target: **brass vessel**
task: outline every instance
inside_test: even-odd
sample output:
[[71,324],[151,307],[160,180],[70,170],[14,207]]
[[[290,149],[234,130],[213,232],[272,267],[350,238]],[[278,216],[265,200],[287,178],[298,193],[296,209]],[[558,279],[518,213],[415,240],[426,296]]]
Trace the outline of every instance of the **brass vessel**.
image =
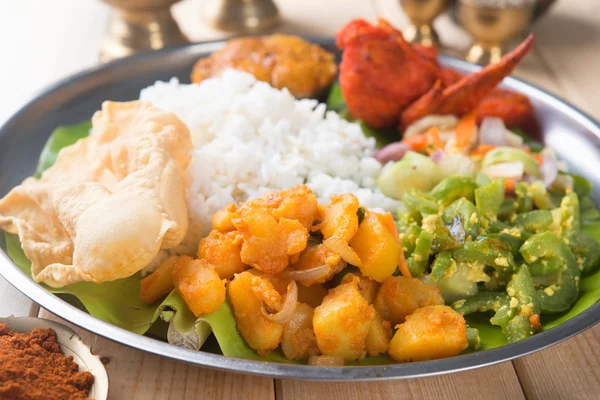
[[255,33],[264,31],[280,23],[279,12],[273,0],[208,0],[204,10],[204,15],[209,24],[218,29],[236,33]]
[[533,7],[490,8],[478,6],[476,0],[460,0],[458,11],[460,21],[467,31],[475,38],[475,42],[467,53],[466,58],[469,62],[485,65],[498,62],[506,52],[508,43],[526,30],[532,18]]
[[181,0],[101,0],[114,8],[109,24],[107,33],[100,50],[100,60],[104,62],[127,56],[139,51],[159,49],[171,45],[186,43],[188,40],[180,30],[170,11],[171,6]]
[[412,43],[417,43],[428,46],[435,46],[439,45],[439,38],[432,25],[433,20],[444,11],[448,4],[448,0],[399,0],[402,6],[411,23],[409,27],[405,29],[403,33],[406,40]]

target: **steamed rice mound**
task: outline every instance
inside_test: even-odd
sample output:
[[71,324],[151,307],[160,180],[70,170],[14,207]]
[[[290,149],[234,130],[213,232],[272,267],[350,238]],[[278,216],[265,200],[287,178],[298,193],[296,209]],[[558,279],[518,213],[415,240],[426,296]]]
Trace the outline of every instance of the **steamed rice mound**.
[[375,139],[365,137],[359,125],[345,121],[334,112],[328,112],[325,105],[313,100],[297,100],[286,90],[278,90],[244,72],[228,70],[221,77],[208,79],[199,84],[180,84],[175,78],[168,82],[158,82],[142,91],[139,97],[177,115],[190,129],[193,145],[192,158],[187,170],[188,185],[186,197],[190,220],[190,230],[184,242],[190,252],[195,252],[195,246],[211,229],[211,218],[214,213],[233,202],[240,202],[260,196],[271,191],[286,189],[305,183],[314,191],[320,202],[328,203],[330,196],[335,194],[354,193],[365,207],[394,210],[399,203],[383,195],[376,187],[376,179],[382,169],[380,163],[372,157],[375,151]]

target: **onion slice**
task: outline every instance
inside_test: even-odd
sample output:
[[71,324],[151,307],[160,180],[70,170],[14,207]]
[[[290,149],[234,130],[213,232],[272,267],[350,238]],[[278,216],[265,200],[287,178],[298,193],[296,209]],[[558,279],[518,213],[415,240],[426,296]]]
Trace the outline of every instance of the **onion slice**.
[[490,165],[485,167],[481,172],[486,175],[491,179],[500,178],[521,179],[524,173],[524,166],[522,162],[517,161],[515,162],[507,162]]
[[400,142],[394,142],[384,147],[375,153],[374,158],[383,164],[384,164],[390,161],[398,161],[402,159],[406,153],[406,152],[411,150],[410,146],[404,143]]
[[473,176],[476,171],[476,165],[469,157],[462,154],[444,154],[438,162],[440,169],[445,177],[453,175],[466,176]]
[[479,143],[483,145],[504,146],[508,144],[507,131],[504,123],[501,118],[493,117],[485,117],[482,122],[479,131],[480,135],[479,139]]
[[431,156],[431,158],[434,162],[439,164],[442,159],[443,159],[444,155],[445,154],[443,150],[437,149]]
[[429,128],[434,127],[438,127],[441,131],[449,129],[454,129],[458,123],[459,119],[453,115],[428,115],[416,121],[405,129],[403,137],[408,138],[427,132]]
[[542,164],[540,167],[540,171],[543,182],[545,187],[548,188],[556,179],[558,175],[558,165],[557,160],[553,152],[545,149],[541,154],[543,158]]
[[312,268],[303,270],[288,270],[281,272],[278,276],[285,279],[291,279],[302,283],[305,282],[315,282],[328,277],[331,272],[331,267],[327,265],[323,265]]
[[556,179],[558,175],[558,167],[555,161],[548,157],[544,157],[543,162],[540,168],[542,178],[545,188],[549,187]]
[[333,236],[325,240],[324,240],[322,244],[334,253],[340,255],[341,258],[348,263],[359,268],[363,267],[362,266],[362,262],[357,254],[347,243],[335,236]]
[[298,302],[298,290],[296,282],[293,280],[287,285],[287,292],[282,306],[279,311],[274,313],[263,301],[261,307],[261,311],[264,317],[273,322],[284,324],[290,321],[295,313]]
[[463,243],[464,243],[466,237],[466,233],[463,226],[460,216],[456,215],[450,224],[446,225],[446,226],[452,237],[454,237],[458,242]]

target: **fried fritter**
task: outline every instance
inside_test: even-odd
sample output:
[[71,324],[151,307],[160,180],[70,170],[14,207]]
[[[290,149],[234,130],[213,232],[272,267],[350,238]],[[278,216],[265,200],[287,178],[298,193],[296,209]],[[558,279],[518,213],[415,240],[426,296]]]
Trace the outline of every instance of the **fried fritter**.
[[225,47],[206,58],[200,59],[194,66],[191,77],[192,83],[199,83],[205,79],[222,74],[227,68],[231,68],[244,71],[252,74],[259,80],[264,81],[279,89],[286,88],[297,98],[317,97],[322,90],[328,87],[336,77],[337,71],[335,56],[315,44],[310,43],[296,36],[276,34],[271,36],[239,38],[228,41]]
[[147,102],[135,101],[125,103],[105,102],[92,119],[93,128],[89,137],[61,150],[54,165],[45,171],[40,178],[28,178],[0,201],[0,229],[19,235],[25,254],[32,262],[31,271],[33,279],[53,287],[59,287],[81,281],[100,283],[129,277],[148,265],[161,250],[174,248],[182,242],[188,229],[188,216],[185,198],[186,177],[184,172],[190,160],[191,140],[189,130],[174,114],[166,112]]

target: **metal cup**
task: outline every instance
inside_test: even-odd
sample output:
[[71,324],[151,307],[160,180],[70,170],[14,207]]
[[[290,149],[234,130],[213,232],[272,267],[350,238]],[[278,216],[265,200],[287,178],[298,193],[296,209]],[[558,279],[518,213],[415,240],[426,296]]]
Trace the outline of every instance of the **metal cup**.
[[439,38],[432,25],[432,21],[444,11],[448,4],[448,0],[401,0],[399,1],[412,24],[404,30],[403,34],[406,40],[412,43],[417,43],[428,46],[435,46],[439,45]]
[[475,42],[467,53],[466,58],[469,62],[485,65],[498,62],[506,52],[508,43],[518,35],[524,32],[531,21],[533,7],[490,8],[477,5],[477,1],[471,0],[460,0],[458,12],[460,21],[467,31],[475,38]]
[[280,22],[278,9],[272,0],[209,0],[205,6],[204,15],[209,24],[218,29],[231,32],[240,33],[255,33],[263,31],[276,25]]
[[181,0],[101,0],[115,8],[109,24],[107,34],[102,44],[100,55],[100,60],[104,62],[127,56],[139,51],[159,49],[171,45],[189,42],[179,28],[170,11],[171,6]]

